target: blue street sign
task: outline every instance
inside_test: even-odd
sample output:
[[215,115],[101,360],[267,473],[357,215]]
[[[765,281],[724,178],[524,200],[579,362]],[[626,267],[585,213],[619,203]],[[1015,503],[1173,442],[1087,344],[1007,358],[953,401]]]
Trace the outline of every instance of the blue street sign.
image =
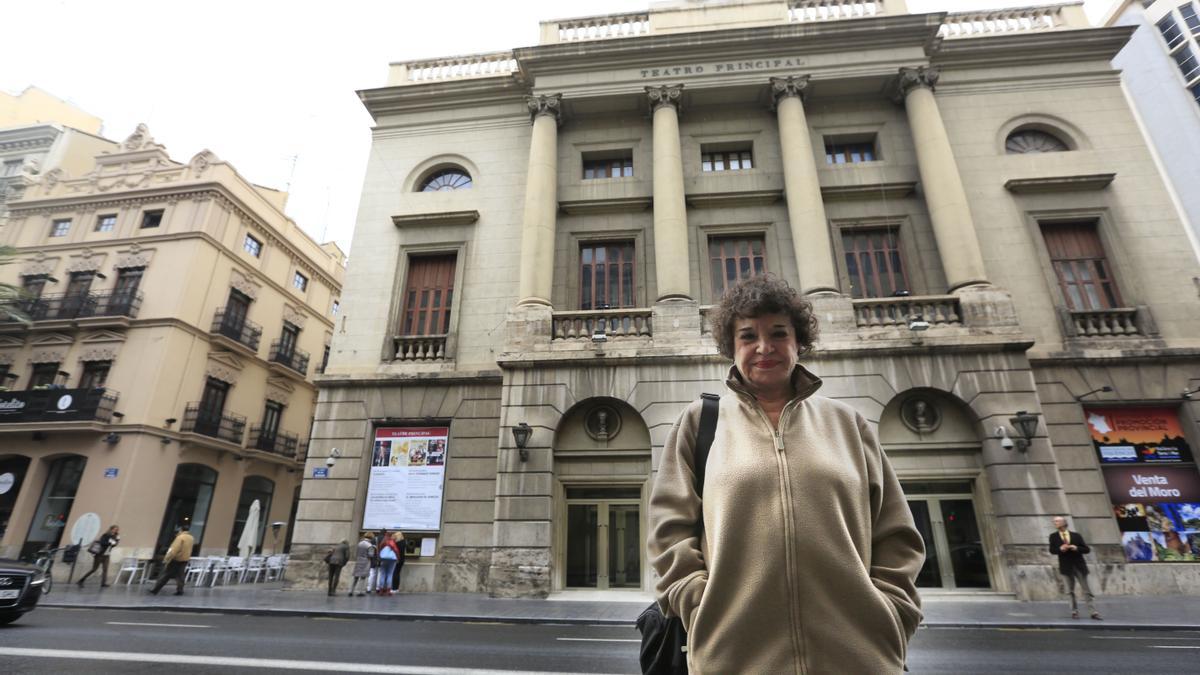
[[328,478],[328,468],[313,468],[312,478]]
[[109,467],[104,470],[104,478],[116,478],[118,474],[118,468],[113,467]]

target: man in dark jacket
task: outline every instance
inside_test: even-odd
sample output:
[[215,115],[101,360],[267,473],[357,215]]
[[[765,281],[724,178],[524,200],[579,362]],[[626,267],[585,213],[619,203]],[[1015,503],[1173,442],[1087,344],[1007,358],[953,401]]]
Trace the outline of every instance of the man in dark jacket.
[[344,538],[341,542],[329,550],[326,556],[325,561],[328,566],[328,596],[334,596],[335,595],[343,567],[347,564],[349,557],[349,544]]
[[1072,618],[1079,619],[1075,590],[1076,581],[1080,584],[1092,619],[1098,620],[1102,618],[1094,604],[1094,597],[1088,583],[1088,568],[1083,555],[1091,551],[1081,535],[1068,529],[1066,518],[1060,516],[1053,519],[1055,530],[1049,537],[1049,553],[1058,556],[1060,573],[1066,578],[1068,592],[1071,600]]

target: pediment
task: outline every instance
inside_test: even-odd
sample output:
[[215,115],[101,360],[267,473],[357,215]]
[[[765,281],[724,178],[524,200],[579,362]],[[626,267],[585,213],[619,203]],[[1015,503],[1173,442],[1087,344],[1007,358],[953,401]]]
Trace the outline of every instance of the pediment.
[[31,345],[35,347],[42,347],[64,345],[69,346],[74,343],[74,337],[63,333],[48,333],[32,339]]
[[85,334],[80,341],[84,343],[124,342],[126,339],[126,334],[105,330],[101,330]]
[[241,359],[228,352],[210,352],[208,356],[208,360],[215,363],[236,371],[241,371],[244,365]]
[[268,388],[276,388],[290,394],[294,392],[295,388],[290,378],[273,376],[268,376],[267,381]]
[[0,348],[19,348],[24,346],[24,338],[22,338],[4,335],[0,335]]

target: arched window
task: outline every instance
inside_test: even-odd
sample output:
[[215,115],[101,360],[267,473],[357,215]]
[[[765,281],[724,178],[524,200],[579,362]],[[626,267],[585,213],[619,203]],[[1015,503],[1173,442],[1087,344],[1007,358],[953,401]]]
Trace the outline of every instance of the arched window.
[[185,523],[189,524],[191,533],[194,538],[196,550],[200,549],[218,475],[216,471],[206,466],[195,464],[180,464],[177,468],[156,545],[156,553],[162,553],[168,548],[178,527]]
[[466,171],[458,167],[449,167],[435,172],[426,177],[420,186],[419,191],[424,192],[467,189],[472,187],[472,179]]
[[274,489],[274,482],[267,478],[259,476],[247,476],[244,481],[236,512],[228,549],[228,555],[240,555],[238,545],[241,539],[253,502],[258,501],[260,506],[255,541],[255,553],[260,553],[262,549],[263,537],[268,524]]
[[1017,129],[1010,134],[1006,140],[1005,149],[1007,154],[1022,154],[1069,151],[1070,147],[1058,137],[1048,132],[1032,128]]

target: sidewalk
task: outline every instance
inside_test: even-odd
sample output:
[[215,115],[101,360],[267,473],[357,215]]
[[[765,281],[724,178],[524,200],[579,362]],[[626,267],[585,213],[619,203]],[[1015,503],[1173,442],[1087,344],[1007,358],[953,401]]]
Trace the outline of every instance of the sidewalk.
[[[347,597],[344,593],[334,597],[315,591],[284,591],[278,583],[195,589],[189,586],[183,596],[174,597],[171,584],[159,596],[149,596],[144,587],[117,585],[102,590],[92,583],[83,590],[62,582],[39,604],[54,607],[274,615],[441,621],[485,621],[519,623],[630,625],[649,602],[649,593],[561,594],[545,599],[498,599],[476,594],[430,593],[400,594],[389,597]],[[1019,602],[1010,596],[993,594],[944,594],[932,592],[923,595],[925,626],[943,628],[1057,628],[1186,630],[1200,629],[1200,598],[1185,596],[1118,596],[1097,598],[1097,605],[1105,621],[1070,620],[1067,602]]]

